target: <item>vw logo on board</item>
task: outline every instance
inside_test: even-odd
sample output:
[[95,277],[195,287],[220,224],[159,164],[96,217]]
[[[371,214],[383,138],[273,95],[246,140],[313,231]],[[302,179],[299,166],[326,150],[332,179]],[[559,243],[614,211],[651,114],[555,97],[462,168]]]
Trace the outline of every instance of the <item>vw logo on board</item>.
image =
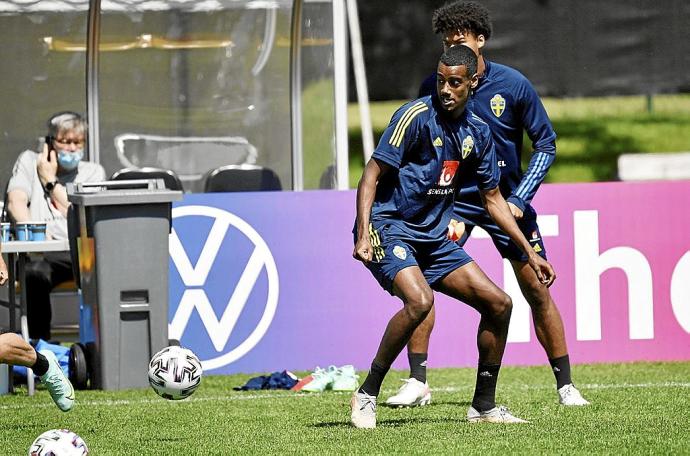
[[[171,230],[169,245],[169,253],[183,283],[182,294],[169,326],[169,337],[181,341],[200,357],[204,370],[216,369],[229,364],[247,354],[264,336],[276,312],[279,293],[279,279],[275,261],[265,241],[252,226],[237,216],[223,209],[199,205],[173,207],[172,216],[177,228],[186,232],[196,232],[196,236],[185,236],[183,244],[176,229]],[[200,233],[200,227],[211,225],[206,237]],[[253,315],[254,327],[247,328],[248,315]],[[229,344],[235,330],[240,338]],[[198,256],[194,265],[190,256]],[[197,329],[204,327],[206,335]]]

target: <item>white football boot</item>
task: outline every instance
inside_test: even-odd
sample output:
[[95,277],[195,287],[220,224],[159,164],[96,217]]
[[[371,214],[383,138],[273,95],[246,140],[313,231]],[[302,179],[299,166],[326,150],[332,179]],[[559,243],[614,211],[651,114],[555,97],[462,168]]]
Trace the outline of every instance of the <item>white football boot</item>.
[[581,406],[590,405],[590,402],[583,398],[581,394],[577,388],[571,383],[563,386],[558,391],[559,400],[560,404],[567,406]]
[[351,422],[356,428],[373,429],[376,427],[376,397],[365,393],[355,392],[352,397],[351,402]]
[[385,405],[393,407],[411,407],[428,405],[431,401],[431,393],[428,383],[423,383],[414,378],[403,379],[404,384],[401,386],[396,394],[386,400]]
[[480,412],[471,406],[467,413],[467,420],[472,423],[480,422],[499,423],[513,424],[514,423],[529,423],[529,422],[513,415],[509,411],[506,406],[498,406],[484,412]]
[[40,381],[45,385],[48,390],[51,397],[61,411],[67,412],[73,408],[75,395],[73,387],[71,383],[64,374],[60,367],[56,357],[52,351],[46,350],[41,350],[38,352],[48,359],[49,366],[48,371],[40,377]]

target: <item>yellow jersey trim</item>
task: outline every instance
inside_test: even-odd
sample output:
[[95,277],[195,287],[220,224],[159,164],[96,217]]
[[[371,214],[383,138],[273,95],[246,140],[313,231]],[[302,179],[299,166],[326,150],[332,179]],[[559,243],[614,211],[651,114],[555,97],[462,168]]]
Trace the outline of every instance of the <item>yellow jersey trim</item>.
[[409,108],[405,112],[398,122],[388,143],[396,147],[400,147],[406,130],[416,116],[424,111],[428,110],[428,106],[423,102],[419,102]]

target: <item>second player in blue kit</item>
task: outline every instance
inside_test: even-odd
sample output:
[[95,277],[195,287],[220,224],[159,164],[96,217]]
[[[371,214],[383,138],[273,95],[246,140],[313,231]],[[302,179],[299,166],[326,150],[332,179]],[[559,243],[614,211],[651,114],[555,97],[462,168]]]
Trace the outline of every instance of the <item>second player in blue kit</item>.
[[[501,174],[499,186],[521,231],[530,243],[533,251],[546,259],[546,250],[531,202],[555,158],[556,148],[555,143],[556,135],[539,97],[529,80],[515,69],[490,61],[483,57],[482,50],[493,32],[488,10],[480,3],[455,1],[435,10],[432,21],[434,32],[442,36],[444,50],[456,45],[464,45],[473,49],[478,56],[478,82],[467,108],[489,125],[496,148],[496,158]],[[510,261],[521,290],[531,308],[536,335],[546,353],[555,376],[559,402],[564,405],[587,405],[588,403],[573,384],[564,328],[560,314],[548,288],[539,280],[527,263],[527,257],[520,247],[492,219],[483,206],[480,188],[474,180],[470,178],[461,181],[454,209],[454,218],[464,223],[465,231],[458,243],[463,246],[474,227],[479,226],[488,232],[501,256]],[[392,406],[411,406],[428,404],[430,395],[426,374],[427,353],[435,316],[433,308],[423,323],[417,328],[408,345],[408,358],[411,368],[410,377],[396,394],[385,402]],[[534,149],[527,170],[523,173],[521,163],[524,131],[529,136]],[[435,94],[436,74],[429,76],[421,86],[420,95]]]

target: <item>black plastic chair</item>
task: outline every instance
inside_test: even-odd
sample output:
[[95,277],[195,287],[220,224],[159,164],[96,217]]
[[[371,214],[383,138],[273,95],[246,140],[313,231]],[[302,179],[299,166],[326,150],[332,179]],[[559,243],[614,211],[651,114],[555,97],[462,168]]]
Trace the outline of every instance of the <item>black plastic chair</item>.
[[336,170],[334,165],[329,165],[324,171],[320,177],[319,186],[320,189],[333,189],[337,188],[337,181]]
[[181,181],[177,174],[171,170],[149,167],[144,167],[142,168],[127,168],[117,171],[111,176],[111,180],[123,180],[146,179],[163,179],[166,188],[172,190],[178,190],[183,191],[183,186]]
[[217,168],[207,173],[204,179],[204,192],[210,193],[215,192],[234,192],[257,191],[278,191],[283,189],[279,178],[275,172],[271,169],[258,166],[246,165],[228,165]]

